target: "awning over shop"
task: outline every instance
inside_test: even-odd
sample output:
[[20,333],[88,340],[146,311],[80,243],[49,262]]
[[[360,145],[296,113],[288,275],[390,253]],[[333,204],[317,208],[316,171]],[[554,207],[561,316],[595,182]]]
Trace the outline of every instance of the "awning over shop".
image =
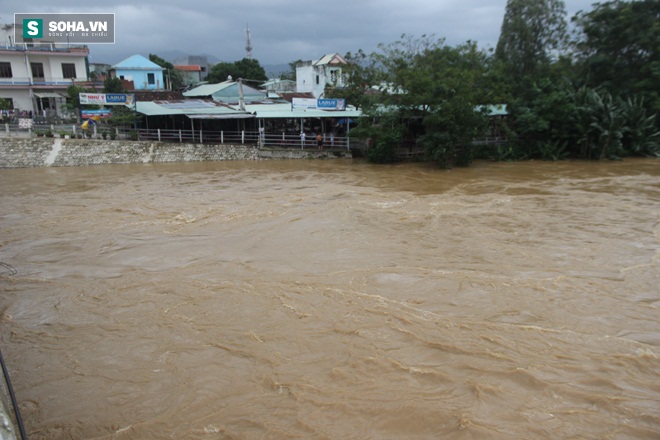
[[191,119],[250,119],[255,117],[254,115],[245,113],[239,114],[228,114],[225,113],[221,114],[186,114],[186,116]]
[[246,104],[244,111],[230,105],[211,100],[187,99],[175,101],[155,101],[147,102],[137,101],[136,106],[137,112],[148,116],[164,116],[181,115],[193,119],[248,119],[252,118],[263,119],[339,118],[357,118],[362,115],[361,111],[351,108],[344,110],[329,110],[293,108],[290,103],[264,103]]
[[34,96],[38,98],[48,98],[63,99],[66,97],[58,93],[48,92],[40,92],[38,93],[34,93]]
[[293,108],[290,103],[276,104],[254,104],[245,106],[247,111],[255,114],[257,119],[278,119],[323,118],[356,118],[362,115],[362,111],[352,108],[348,108],[345,110],[325,110],[315,109]]

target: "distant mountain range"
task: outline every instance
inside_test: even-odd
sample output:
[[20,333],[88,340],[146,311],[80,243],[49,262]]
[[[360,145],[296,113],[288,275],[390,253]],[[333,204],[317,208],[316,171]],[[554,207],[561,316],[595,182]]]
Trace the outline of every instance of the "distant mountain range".
[[[189,56],[198,54],[190,54],[176,50],[170,50],[157,53],[158,56],[174,64],[178,64],[180,61],[185,59]],[[287,72],[291,69],[288,63],[280,64],[262,65],[266,73],[269,78],[275,78],[279,77],[281,73]],[[212,55],[200,55],[202,56],[206,56],[209,63],[214,64],[223,61]]]

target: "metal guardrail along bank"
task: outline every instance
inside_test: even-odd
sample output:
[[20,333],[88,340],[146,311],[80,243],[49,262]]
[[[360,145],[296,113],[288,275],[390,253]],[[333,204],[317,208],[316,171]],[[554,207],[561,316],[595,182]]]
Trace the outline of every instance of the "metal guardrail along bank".
[[[256,145],[262,147],[296,148],[303,149],[319,149],[316,133],[306,133],[303,137],[300,133],[282,132],[227,131],[184,130],[148,129],[138,129],[110,127],[106,128],[95,126],[85,131],[78,125],[34,125],[28,128],[23,128],[16,124],[6,123],[0,131],[0,136],[33,137],[90,138],[96,139],[147,140],[153,140],[161,142]],[[334,136],[325,132],[322,136],[321,147],[325,149],[349,149],[361,145],[361,141],[347,137]]]

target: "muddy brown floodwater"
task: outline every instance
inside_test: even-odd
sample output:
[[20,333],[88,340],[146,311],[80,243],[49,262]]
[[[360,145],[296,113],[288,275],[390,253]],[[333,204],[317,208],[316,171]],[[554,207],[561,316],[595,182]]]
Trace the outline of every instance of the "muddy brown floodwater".
[[233,162],[0,170],[0,261],[17,272],[0,267],[0,342],[30,439],[618,439],[659,439],[660,427],[660,160],[628,159],[622,162],[478,163],[466,169],[440,170],[420,164],[374,166],[352,160]]

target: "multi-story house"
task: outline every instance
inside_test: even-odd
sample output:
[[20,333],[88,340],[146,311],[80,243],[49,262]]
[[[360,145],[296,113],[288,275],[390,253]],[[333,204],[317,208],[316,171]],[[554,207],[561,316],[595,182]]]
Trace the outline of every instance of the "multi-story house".
[[300,62],[296,66],[296,88],[298,93],[312,93],[315,98],[319,98],[323,97],[326,86],[337,87],[343,87],[345,83],[342,68],[348,62],[340,55],[335,53],[323,56],[320,60]]
[[0,26],[0,98],[9,102],[13,110],[23,116],[67,117],[72,116],[66,108],[67,88],[73,84],[89,85],[88,62],[89,48],[84,45],[42,42],[36,43],[15,41],[15,25],[20,29],[21,25],[8,24]]

